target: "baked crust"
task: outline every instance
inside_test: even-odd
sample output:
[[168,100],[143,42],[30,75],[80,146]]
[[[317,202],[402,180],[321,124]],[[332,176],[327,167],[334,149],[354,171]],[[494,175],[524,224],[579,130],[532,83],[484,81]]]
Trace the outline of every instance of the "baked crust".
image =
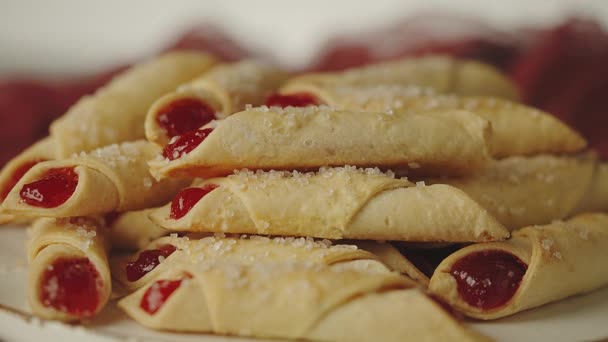
[[46,270],[51,267],[53,262],[58,259],[87,258],[94,266],[101,280],[99,290],[99,304],[95,311],[86,317],[87,318],[99,312],[106,305],[112,290],[112,285],[108,260],[109,245],[100,221],[87,218],[66,218],[60,219],[42,218],[35,221],[32,226],[32,235],[27,245],[27,253],[29,265],[28,272],[28,302],[33,313],[42,318],[66,321],[79,320],[83,318],[53,308],[43,304],[39,296],[41,278]]
[[461,178],[450,178],[426,180],[429,184],[448,184],[462,190],[486,209],[500,222],[511,230],[535,224],[546,224],[552,221],[587,211],[608,211],[608,169],[606,165],[599,162],[594,153],[586,153],[576,156],[564,156],[542,155],[531,157],[513,157],[493,162],[483,171],[473,176]]
[[[574,295],[588,292],[608,284],[608,270],[600,261],[608,258],[608,215],[603,213],[589,213],[579,215],[567,221],[558,221],[542,226],[531,226],[515,231],[508,241],[476,244],[464,248],[447,257],[437,268],[430,281],[429,290],[469,316],[481,319],[493,319],[511,315],[515,313]],[[450,272],[452,265],[460,259],[472,253],[489,250],[500,250],[513,254],[527,265],[527,270],[518,289],[513,296],[506,304],[488,311],[467,304],[458,294],[456,282]]]
[[150,220],[149,216],[155,208],[147,208],[147,209],[125,212],[120,214],[108,223],[109,233],[109,237],[113,249],[125,251],[132,251],[141,249],[147,246],[152,241],[164,236],[168,235],[172,232],[159,226]]
[[246,105],[258,106],[263,105],[267,95],[278,88],[287,77],[287,73],[275,67],[253,60],[246,60],[239,62],[219,65],[189,82],[181,85],[176,90],[161,97],[154,102],[148,111],[145,122],[145,130],[147,140],[163,146],[167,144],[170,139],[156,121],[159,111],[169,103],[182,99],[193,98],[202,100],[214,110],[218,119],[222,119],[234,113],[244,110]]
[[419,284],[422,288],[427,289],[430,280],[428,276],[424,274],[421,270],[390,243],[386,242],[368,241],[358,240],[360,241],[352,241],[356,246],[377,256],[379,260],[392,270],[408,276]]
[[354,165],[364,167],[416,167],[417,171],[438,174],[469,174],[480,169],[490,161],[488,140],[491,133],[488,121],[466,111],[445,111],[421,114],[377,113],[354,111],[337,111],[325,107],[289,108],[283,109],[264,106],[243,111],[218,122],[203,142],[188,153],[170,161],[161,157],[149,163],[151,171],[158,179],[179,176],[202,177],[207,178],[231,174],[236,169],[292,170],[317,169],[323,166],[335,166]]
[[[158,182],[148,172],[147,161],[160,152],[160,147],[145,141],[138,141],[112,145],[66,159],[41,162],[28,171],[11,191],[2,205],[3,211],[31,217],[61,217],[84,216],[141,209],[162,204],[170,199],[183,187],[189,184],[191,180],[181,179],[168,179]],[[73,194],[65,203],[53,208],[44,208],[31,206],[21,200],[20,191],[24,185],[37,180],[51,169],[73,167],[78,177],[78,183]]]
[[[287,244],[266,238],[262,241],[236,239],[234,244],[227,243],[230,238],[220,237],[194,247],[188,257],[200,262],[188,265],[174,257],[172,266],[155,272],[145,285],[119,302],[119,307],[141,324],[152,329],[189,332],[210,332],[220,334],[273,338],[339,341],[366,341],[377,338],[383,341],[422,340],[449,340],[476,341],[487,339],[462,325],[416,287],[412,281],[384,269],[361,267],[360,260],[352,260],[357,250],[352,248],[322,247],[307,245],[304,238],[291,240]],[[165,280],[182,281],[174,293],[151,314],[142,309],[141,303],[152,299],[144,297],[147,292],[154,292],[158,281]],[[231,248],[217,247],[220,240]],[[176,252],[163,262],[167,264]],[[360,250],[361,256],[370,255]],[[344,252],[352,253],[347,259]],[[194,246],[197,242],[187,241]],[[256,262],[250,260],[257,256]]]
[[170,218],[170,203],[152,212],[151,219],[164,228],[177,231],[187,231],[303,236],[334,239],[351,239],[466,242],[500,240],[509,237],[508,231],[482,208],[462,191],[447,185],[416,186],[404,179],[397,179],[373,169],[346,168],[327,168],[318,173],[256,172],[244,171],[230,177],[210,179],[202,182],[200,188],[208,184],[220,185],[196,203],[188,213],[177,219]]
[[149,107],[157,98],[174,89],[179,85],[190,80],[216,64],[216,59],[207,54],[196,52],[181,51],[168,53],[136,66],[120,74],[105,86],[96,91],[93,95],[83,97],[69,109],[67,113],[52,123],[50,129],[51,135],[55,141],[56,145],[57,158],[66,158],[75,153],[86,152],[107,145],[145,138],[144,123],[145,117]]
[[293,84],[302,83],[327,86],[366,86],[387,85],[416,86],[424,88],[429,88],[438,93],[466,96],[492,96],[516,101],[519,97],[519,92],[515,84],[494,67],[475,61],[455,58],[443,55],[433,55],[414,58],[410,57],[393,61],[378,63],[334,73],[316,73],[304,74],[288,80],[287,87]]
[[177,249],[167,257],[154,268],[136,281],[128,281],[126,273],[126,264],[137,259],[139,252],[129,255],[116,256],[111,262],[112,273],[115,279],[127,290],[135,290],[149,283],[160,275],[174,268],[187,267],[204,267],[209,264],[220,263],[237,263],[247,265],[276,262],[282,260],[289,260],[296,263],[301,263],[328,266],[348,262],[358,261],[356,265],[364,265],[366,269],[381,272],[388,272],[388,268],[378,261],[376,256],[353,245],[339,244],[334,245],[328,240],[316,241],[311,238],[278,237],[272,238],[254,235],[250,236],[243,235],[227,236],[220,234],[189,235],[181,238],[174,234],[154,240],[142,250],[153,250],[166,245],[172,245]]
[[[0,189],[4,189],[6,183],[10,182],[13,175],[19,168],[26,164],[34,161],[47,160],[51,160],[55,159],[55,147],[52,138],[46,137],[31,146],[12,159],[4,166],[0,172]],[[0,211],[0,224],[9,223],[26,223],[31,220],[26,217],[22,217],[18,215],[7,214]]]
[[322,103],[338,110],[360,110],[374,112],[400,112],[419,113],[427,111],[450,110],[466,110],[474,113],[489,121],[492,126],[492,134],[490,138],[491,152],[494,157],[499,158],[518,155],[532,155],[544,153],[571,153],[584,149],[587,143],[581,135],[553,116],[534,108],[505,99],[490,97],[442,95],[421,88],[395,85],[341,86],[301,83],[289,83],[280,89],[280,93],[285,95],[301,93],[307,93],[316,97]]

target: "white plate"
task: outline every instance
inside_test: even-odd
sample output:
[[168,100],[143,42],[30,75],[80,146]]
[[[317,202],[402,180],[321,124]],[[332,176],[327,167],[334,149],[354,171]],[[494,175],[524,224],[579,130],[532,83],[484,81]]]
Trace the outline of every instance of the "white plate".
[[[87,341],[100,342],[123,340],[134,341],[196,341],[200,342],[221,341],[262,341],[229,337],[189,334],[161,333],[146,329],[138,325],[117,309],[114,303],[110,303],[98,317],[84,325],[68,325],[56,322],[40,320],[29,315],[26,300],[26,259],[24,250],[26,235],[24,227],[9,226],[0,228],[0,340],[19,341],[49,340],[50,335],[53,340],[70,341],[82,340],[85,336]],[[517,314],[511,317],[489,322],[469,322],[474,328],[499,341],[551,341],[555,342],[568,341],[584,341],[608,339],[608,288],[585,295],[571,298],[549,305]]]

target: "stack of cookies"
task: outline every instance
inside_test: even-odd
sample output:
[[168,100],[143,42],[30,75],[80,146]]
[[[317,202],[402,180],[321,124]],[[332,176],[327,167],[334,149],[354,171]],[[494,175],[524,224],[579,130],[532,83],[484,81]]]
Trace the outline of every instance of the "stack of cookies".
[[600,163],[579,134],[549,114],[517,103],[517,89],[503,76],[487,65],[440,56],[395,61],[334,73],[307,74],[295,76],[254,60],[222,65],[209,56],[182,51],[163,56],[125,72],[95,94],[80,101],[51,126],[51,135],[10,162],[0,174],[3,220],[33,221],[29,250],[29,300],[33,313],[44,318],[72,321],[93,317],[105,306],[112,291],[112,278],[119,305],[134,320],[151,329],[261,337],[332,341],[487,340],[460,322],[455,312],[481,319],[495,319],[608,284],[608,270],[592,261],[608,257],[608,215],[599,212],[608,210],[608,165]]

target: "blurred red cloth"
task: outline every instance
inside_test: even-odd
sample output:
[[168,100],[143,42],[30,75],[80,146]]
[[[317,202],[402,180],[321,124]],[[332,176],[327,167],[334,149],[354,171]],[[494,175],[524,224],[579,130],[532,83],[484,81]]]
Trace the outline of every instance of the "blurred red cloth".
[[[476,59],[496,66],[512,77],[521,89],[524,102],[552,113],[583,133],[604,158],[608,160],[608,134],[603,132],[608,126],[608,35],[595,21],[576,18],[550,29],[523,29],[510,32],[500,32],[479,21],[443,15],[426,14],[407,19],[385,29],[353,37],[330,38],[308,70],[337,70],[404,56],[443,53],[459,57]],[[97,76],[62,82],[41,82],[31,79],[9,80],[0,83],[0,145],[0,166],[33,142],[48,134],[48,124],[63,113],[81,96],[91,93],[123,68],[118,68]],[[213,26],[204,25],[187,32],[166,50],[187,48],[211,52],[224,61],[234,61],[255,55]]]
[[201,25],[184,33],[175,43],[170,46],[167,50],[173,50],[188,49],[208,52],[214,55],[224,61],[231,62],[240,60],[244,58],[254,56],[253,52],[247,50],[218,28],[211,25]]
[[4,165],[8,160],[33,143],[48,134],[48,126],[54,119],[62,114],[83,95],[91,93],[110,79],[116,72],[110,72],[93,77],[77,80],[57,82],[43,82],[31,79],[18,79],[6,81],[0,83],[0,137],[0,165]]
[[[48,134],[48,126],[56,118],[66,112],[69,107],[84,95],[92,93],[119,72],[123,70],[128,66],[122,66],[98,75],[79,79],[59,82],[39,81],[31,78],[13,79],[0,82],[0,122],[4,123],[0,127],[0,167],[9,160],[34,142]],[[226,61],[234,61],[253,55],[250,51],[246,50],[229,37],[213,26],[203,25],[187,32],[165,50],[189,49],[209,52],[215,55],[220,59]]]
[[[435,17],[431,16],[424,18],[417,17],[388,29],[353,39],[349,37],[333,39],[319,55],[312,69],[317,70],[336,70],[394,58],[432,53],[441,53],[478,60],[494,65],[512,77],[521,89],[523,102],[551,113],[581,132],[598,151],[604,160],[608,160],[608,135],[605,131],[608,127],[608,33],[594,20],[573,18],[551,29],[524,29],[506,33],[496,31],[479,22],[441,16]],[[427,32],[429,25],[440,22],[455,37],[446,38],[439,32]]]
[[519,37],[512,33],[501,32],[478,20],[443,14],[422,13],[380,30],[363,34],[330,38],[313,62],[311,69],[319,71],[332,71],[406,56],[439,53],[489,60],[502,65],[518,51],[520,43]]

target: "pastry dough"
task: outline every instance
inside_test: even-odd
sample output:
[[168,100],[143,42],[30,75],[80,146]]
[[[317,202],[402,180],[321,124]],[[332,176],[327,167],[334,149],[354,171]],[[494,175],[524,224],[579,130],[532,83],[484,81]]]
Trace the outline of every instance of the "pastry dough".
[[407,58],[399,60],[373,64],[340,72],[328,73],[315,73],[298,76],[289,80],[286,87],[301,83],[316,85],[351,86],[398,85],[405,86],[417,86],[431,89],[439,93],[448,93],[465,96],[493,96],[517,101],[519,97],[517,86],[498,70],[488,65],[476,61],[456,59],[448,56],[436,55],[416,58]]
[[409,277],[416,281],[422,288],[426,289],[429,284],[430,278],[434,271],[441,261],[461,247],[460,245],[437,243],[390,243],[386,242],[358,240],[351,242],[356,246],[377,256],[379,260],[392,270],[396,271]]
[[[440,340],[467,341],[487,340],[486,338],[460,324],[434,301],[415,288],[408,279],[390,272],[372,273],[350,268],[286,263],[282,264],[261,264],[251,265],[229,264],[213,265],[204,269],[176,268],[156,278],[156,282],[147,285],[119,302],[119,307],[141,324],[152,329],[191,332],[207,332],[263,338],[284,338],[298,340],[339,341],[436,341]],[[159,303],[159,287],[166,280],[179,282],[177,288],[163,303]],[[152,307],[158,310],[151,314],[145,307]]]
[[[511,239],[503,242],[486,243],[473,245],[463,248],[443,261],[434,273],[430,283],[430,291],[439,296],[469,316],[481,319],[493,319],[513,314],[517,312],[577,294],[588,292],[608,284],[608,269],[603,261],[608,260],[608,215],[600,213],[589,213],[577,216],[565,222],[559,221],[543,226],[532,226],[515,231]],[[504,304],[486,311],[477,305],[471,305],[462,299],[451,271],[455,263],[474,253],[492,252],[503,251],[520,259],[527,267],[520,284],[511,298]],[[470,279],[474,284],[482,279]],[[495,272],[502,272],[497,267]],[[502,269],[503,273],[508,271]]]
[[[42,161],[55,159],[55,151],[53,141],[51,138],[47,137],[37,142],[9,161],[4,167],[0,173],[0,205],[10,191],[18,181],[17,175],[24,173],[36,163]],[[12,222],[27,222],[26,218],[19,217],[9,214],[0,213],[0,224]]]
[[242,171],[232,176],[204,181],[200,186],[205,187],[212,184],[220,186],[200,199],[184,217],[176,219],[170,217],[171,203],[153,212],[151,218],[162,227],[178,231],[191,231],[306,236],[333,239],[356,239],[422,241],[486,241],[499,240],[508,237],[508,231],[475,202],[458,189],[446,185],[414,186],[406,180],[393,178],[374,169],[356,169],[352,167],[323,169],[319,173],[259,172]]
[[[321,265],[332,265],[346,262],[380,272],[389,272],[388,268],[378,261],[375,255],[357,248],[353,245],[333,245],[329,240],[315,241],[311,238],[276,237],[272,238],[257,236],[241,236],[227,237],[222,234],[197,236],[193,235],[179,238],[175,233],[170,236],[162,237],[152,242],[141,251],[133,255],[119,256],[112,260],[112,273],[115,278],[125,289],[132,290],[142,287],[166,271],[179,267],[207,267],[210,263],[227,262],[250,265],[280,261],[287,261]],[[127,263],[136,261],[143,251],[155,250],[168,245],[174,246],[176,250],[150,269],[140,278],[134,281],[128,281],[126,267]]]
[[392,270],[408,276],[419,284],[424,288],[427,288],[430,280],[428,276],[409,260],[396,248],[392,244],[387,242],[367,241],[352,241],[356,246],[377,256],[380,261],[386,265]]
[[216,63],[215,59],[207,54],[192,52],[182,51],[168,53],[143,64],[134,67],[121,74],[90,96],[85,96],[72,106],[66,114],[52,123],[50,128],[51,136],[55,139],[58,158],[66,158],[73,154],[83,151],[87,152],[102,146],[145,138],[144,125],[146,112],[154,100],[207,70]]
[[417,88],[398,86],[329,86],[301,83],[294,83],[281,89],[280,93],[285,95],[303,93],[311,94],[323,104],[339,110],[361,110],[375,112],[389,111],[419,113],[423,111],[452,110],[465,110],[470,111],[488,120],[492,125],[492,134],[490,138],[492,156],[499,158],[516,155],[529,155],[543,153],[571,153],[585,148],[587,142],[581,135],[551,115],[527,106],[499,98],[483,97],[464,97],[429,94]]
[[[159,152],[159,148],[155,145],[145,141],[138,141],[104,147],[93,151],[87,154],[83,153],[68,159],[43,162],[36,165],[26,173],[9,194],[2,206],[5,212],[37,217],[43,216],[54,217],[84,216],[141,209],[162,204],[169,200],[183,187],[192,181],[181,179],[169,179],[158,182],[148,172],[147,161]],[[58,168],[73,168],[77,175],[77,184],[73,193],[63,204],[52,208],[34,207],[22,201],[20,193],[23,186],[39,179],[45,175],[49,170]]]
[[464,111],[448,111],[419,114],[379,113],[335,111],[326,107],[282,108],[265,106],[237,113],[219,122],[202,142],[190,152],[183,154],[171,161],[161,158],[150,162],[151,172],[159,179],[171,176],[197,176],[206,178],[230,174],[235,169],[317,169],[322,166],[341,166],[345,165],[419,168],[418,172],[429,172],[444,174],[468,174],[483,167],[490,159],[488,150],[489,122],[474,114]]
[[596,164],[593,172],[593,176],[590,181],[587,191],[579,205],[572,213],[579,213],[587,211],[589,212],[594,211],[608,211],[608,163],[604,162]]
[[593,154],[584,154],[577,157],[563,157],[544,155],[533,157],[513,157],[494,162],[484,171],[474,176],[461,178],[426,180],[430,184],[444,183],[461,189],[498,219],[497,220],[511,230],[534,224],[545,224],[557,219],[561,219],[577,213],[592,210],[608,211],[608,173],[605,165],[599,164]]
[[[111,292],[111,279],[107,256],[109,246],[105,237],[105,233],[99,221],[86,218],[71,218],[59,219],[43,218],[34,222],[32,229],[32,236],[27,246],[27,253],[29,262],[28,277],[28,300],[33,313],[41,318],[71,321],[89,318],[96,314],[104,307],[108,300]],[[59,267],[62,261],[84,260],[92,267],[90,271],[97,272],[93,282],[85,282],[76,273],[87,267],[81,264],[64,272],[63,277],[60,270],[55,274],[48,274]],[[66,294],[87,302],[93,309],[89,311],[85,308],[78,309],[68,306],[62,309],[60,301]],[[95,306],[95,299],[83,298],[83,294],[70,292],[69,283],[67,289],[61,287],[65,281],[79,281],[79,288],[89,294],[97,294],[98,298]]]
[[162,109],[173,102],[185,99],[198,99],[213,109],[216,114],[217,118],[221,119],[236,112],[244,110],[247,104],[258,106],[263,104],[266,96],[279,87],[282,82],[287,78],[287,74],[279,69],[253,60],[247,60],[239,62],[217,66],[208,72],[155,101],[148,112],[145,123],[146,136],[147,140],[163,146],[169,142],[170,138],[164,130],[157,122],[157,117]]
[[148,245],[152,241],[164,236],[169,235],[171,232],[159,226],[150,220],[149,216],[155,208],[146,209],[122,213],[108,223],[109,229],[109,236],[111,243],[113,249],[124,250],[136,250],[141,249]]

